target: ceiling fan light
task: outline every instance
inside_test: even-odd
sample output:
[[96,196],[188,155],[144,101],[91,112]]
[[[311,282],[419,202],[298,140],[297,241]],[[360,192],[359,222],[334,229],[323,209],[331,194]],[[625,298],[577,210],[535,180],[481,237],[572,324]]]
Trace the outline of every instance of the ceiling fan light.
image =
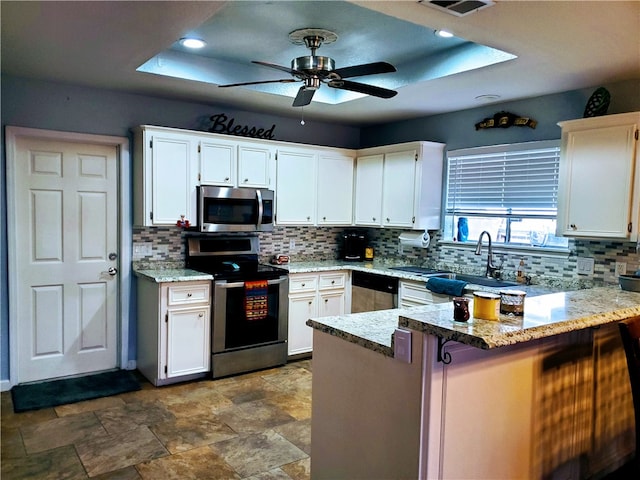
[[185,47],[193,49],[198,49],[203,48],[206,44],[207,43],[203,40],[198,38],[192,38],[186,37],[180,39],[179,43]]

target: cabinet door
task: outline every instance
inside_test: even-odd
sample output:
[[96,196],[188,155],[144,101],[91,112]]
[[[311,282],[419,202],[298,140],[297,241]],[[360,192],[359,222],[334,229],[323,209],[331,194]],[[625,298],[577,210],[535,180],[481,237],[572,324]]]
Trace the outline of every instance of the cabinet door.
[[315,291],[312,293],[291,295],[289,298],[289,314],[288,337],[288,354],[293,355],[307,353],[312,350],[313,338],[313,329],[305,324],[309,318],[317,317],[317,299]]
[[240,143],[238,146],[238,187],[269,188],[271,184],[270,165],[272,154],[272,150],[270,147],[253,144],[244,144]]
[[344,290],[336,290],[334,291],[323,291],[319,292],[318,317],[345,315],[345,300],[346,298]]
[[192,137],[184,135],[164,133],[152,134],[149,152],[151,157],[152,199],[152,209],[150,213],[152,225],[174,225],[183,214],[194,223],[196,217],[197,147]]
[[200,162],[200,184],[207,185],[216,185],[233,187],[236,182],[237,159],[236,155],[237,145],[235,142],[214,141],[201,141],[199,150]]
[[635,149],[635,134],[637,126],[633,124],[621,125],[570,132],[566,133],[563,140],[559,185],[558,230],[561,235],[581,237],[628,239],[630,235]]
[[416,150],[403,151],[385,154],[383,178],[382,199],[382,226],[404,227],[412,228],[415,220],[414,210],[417,154]]
[[317,225],[351,225],[353,220],[353,193],[354,159],[345,155],[320,154],[318,161]]
[[365,156],[357,158],[356,165],[355,208],[355,224],[365,226],[381,226],[382,202],[383,166],[384,155],[375,155]]
[[301,150],[279,150],[277,157],[277,200],[276,208],[277,214],[276,219],[278,225],[314,225],[315,221],[316,189],[316,173],[317,157],[315,153]]
[[208,371],[210,367],[210,363],[209,306],[180,309],[169,309],[167,317],[167,341],[166,374],[168,378],[193,374]]

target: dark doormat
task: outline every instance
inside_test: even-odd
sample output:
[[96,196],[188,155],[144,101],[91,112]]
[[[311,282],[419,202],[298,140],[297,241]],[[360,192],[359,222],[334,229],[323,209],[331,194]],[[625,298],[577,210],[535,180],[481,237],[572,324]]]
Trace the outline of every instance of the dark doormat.
[[140,383],[132,372],[127,370],[117,370],[88,376],[71,378],[31,384],[17,385],[11,389],[14,408],[16,413],[50,407],[104,397],[141,389]]

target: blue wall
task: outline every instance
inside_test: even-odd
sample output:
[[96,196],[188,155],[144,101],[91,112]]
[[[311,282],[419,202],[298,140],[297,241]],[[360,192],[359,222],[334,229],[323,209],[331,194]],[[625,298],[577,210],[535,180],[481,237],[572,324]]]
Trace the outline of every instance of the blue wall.
[[[236,119],[237,123],[268,127],[276,123],[275,136],[277,140],[350,148],[364,147],[418,140],[428,140],[446,143],[448,149],[559,138],[560,130],[556,123],[562,120],[582,117],[586,102],[596,87],[519,101],[485,106],[463,111],[409,120],[360,129],[353,127],[307,120],[304,128],[298,119],[236,110],[219,105],[183,102],[141,95],[126,94],[71,85],[57,84],[12,77],[1,76],[1,116],[2,130],[0,138],[4,146],[4,129],[6,125],[107,135],[130,136],[130,128],[142,124],[157,125],[196,130],[207,130],[210,115],[223,112]],[[0,325],[0,380],[9,379],[7,260],[5,153],[3,148],[0,157],[0,169],[3,173],[0,185]],[[608,114],[640,110],[640,81],[605,85],[613,95]],[[538,120],[537,128],[520,127],[475,131],[474,124],[503,110]]]
[[[361,147],[366,147],[420,140],[427,140],[445,143],[448,150],[478,146],[503,144],[542,140],[559,139],[561,132],[556,122],[582,117],[586,103],[596,87],[517,101],[484,106],[472,109],[365,128],[361,135]],[[605,85],[611,94],[611,102],[607,114],[624,113],[640,110],[640,80]],[[518,127],[475,130],[475,124],[503,110],[525,117],[530,117],[538,122],[536,128]]]

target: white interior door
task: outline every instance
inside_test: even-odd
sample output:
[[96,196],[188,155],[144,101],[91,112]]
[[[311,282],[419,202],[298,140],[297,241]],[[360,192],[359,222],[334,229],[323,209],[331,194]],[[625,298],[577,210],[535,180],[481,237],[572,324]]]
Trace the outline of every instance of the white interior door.
[[15,304],[18,371],[19,383],[98,371],[116,367],[118,351],[117,310],[118,292],[117,269],[119,265],[118,244],[118,187],[117,150],[115,146],[86,144],[46,139],[18,137],[15,148],[15,179],[16,249],[9,254],[15,256]]

